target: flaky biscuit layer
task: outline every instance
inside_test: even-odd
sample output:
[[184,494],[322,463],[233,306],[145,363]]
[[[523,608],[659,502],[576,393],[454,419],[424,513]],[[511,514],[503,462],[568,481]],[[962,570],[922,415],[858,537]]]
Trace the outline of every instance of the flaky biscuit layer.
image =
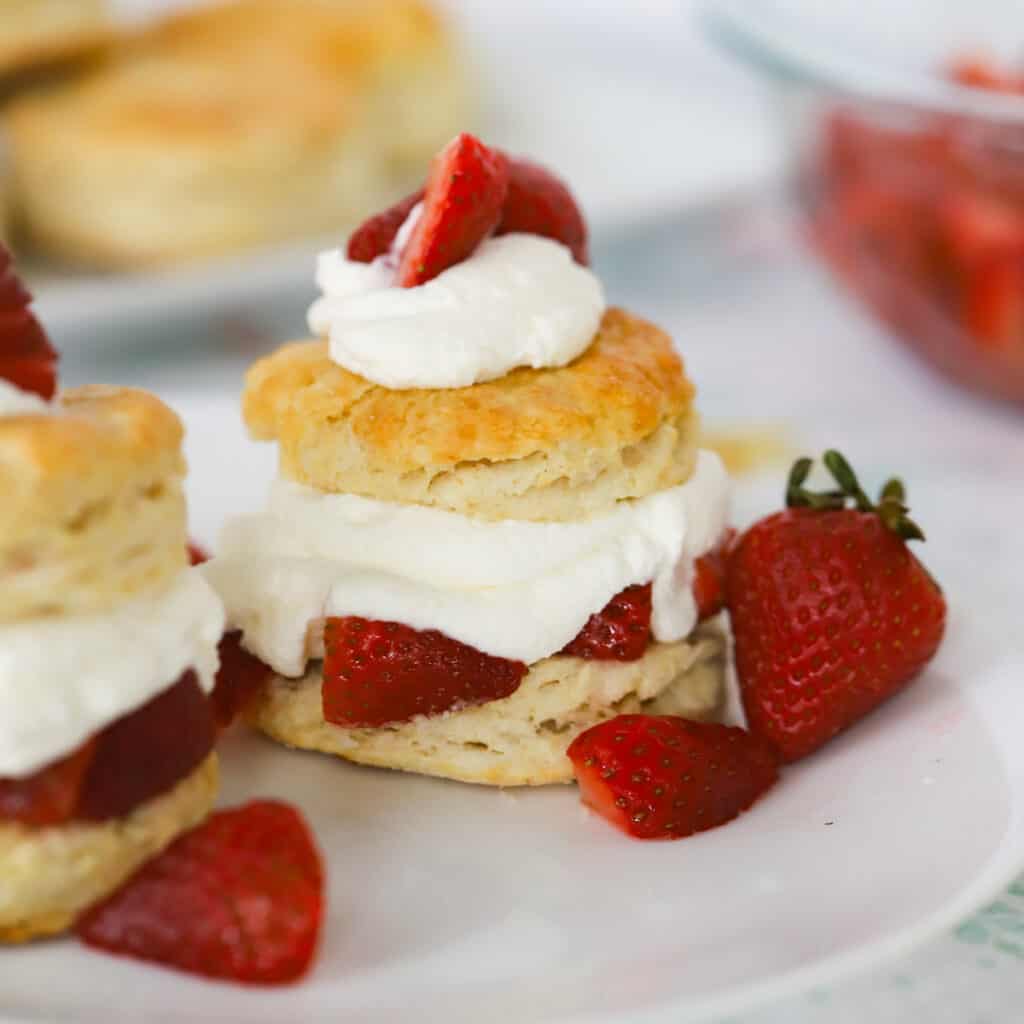
[[698,720],[714,719],[721,713],[724,697],[724,640],[715,629],[706,625],[685,642],[652,645],[639,661],[621,663],[554,657],[533,665],[513,696],[461,711],[378,729],[344,729],[323,720],[319,663],[299,681],[276,676],[265,696],[246,715],[251,723],[271,737],[291,747],[324,752],[364,764],[433,775],[465,782],[502,786],[541,785],[572,781],[573,771],[565,752],[572,740],[585,729],[616,714],[639,712],[675,714]]
[[490,519],[569,520],[608,512],[618,500],[642,496],[685,482],[694,467],[698,430],[693,405],[694,392],[669,337],[657,327],[622,310],[609,309],[590,348],[566,368],[540,370],[519,369],[497,380],[460,389],[392,391],[342,369],[329,359],[326,342],[292,342],[255,364],[247,374],[243,405],[246,422],[254,438],[279,441],[282,474],[288,478],[324,491],[354,493],[378,499],[423,504]]
[[37,829],[0,822],[0,943],[19,943],[58,933],[70,928],[80,913],[109,895],[142,865],[166,847],[174,839],[203,820],[213,806],[218,788],[217,754],[213,754],[171,791],[141,805],[127,817],[97,824],[77,824]]
[[110,40],[114,34],[106,0],[5,0],[0,5],[0,75],[15,73],[43,64],[83,54]]
[[87,387],[65,392],[56,415],[11,416],[0,419],[0,607],[0,623],[46,615],[99,613],[142,591],[167,584],[185,565],[186,517],[182,483],[185,468],[181,451],[182,427],[176,415],[154,396],[137,390]]

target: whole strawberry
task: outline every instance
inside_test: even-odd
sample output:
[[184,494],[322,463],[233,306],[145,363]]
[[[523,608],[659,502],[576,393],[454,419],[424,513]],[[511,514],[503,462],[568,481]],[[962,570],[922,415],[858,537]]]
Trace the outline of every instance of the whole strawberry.
[[787,509],[756,522],[740,539],[729,558],[725,596],[734,634],[737,672],[750,731],[767,739],[787,762],[803,758],[860,719],[911,681],[935,654],[943,635],[947,608],[940,587],[907,547],[907,541],[924,539],[919,527],[908,518],[903,486],[895,478],[884,485],[877,505],[868,500],[847,461],[836,451],[827,451],[823,461],[837,482],[837,489],[818,495],[803,488],[813,462],[803,458],[794,465],[787,489]]

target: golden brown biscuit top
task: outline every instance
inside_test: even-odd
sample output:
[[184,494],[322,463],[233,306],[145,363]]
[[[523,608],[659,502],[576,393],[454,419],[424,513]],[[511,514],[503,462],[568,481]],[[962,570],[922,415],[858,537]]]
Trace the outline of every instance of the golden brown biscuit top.
[[7,416],[0,420],[0,533],[29,517],[47,517],[86,493],[96,500],[118,492],[125,484],[141,477],[154,480],[184,472],[180,447],[184,431],[176,414],[153,395],[138,390],[92,386],[68,390],[59,400],[59,413]]
[[691,405],[695,393],[669,337],[657,327],[620,309],[608,309],[591,347],[570,365],[557,369],[519,369],[497,380],[460,389],[395,391],[381,387],[332,363],[325,341],[292,342],[255,364],[247,374],[243,405],[245,422],[255,439],[280,440],[289,446],[345,445],[358,449],[359,464],[398,475],[464,463],[515,461],[559,447],[612,450],[629,446],[652,434],[661,424],[679,419]]

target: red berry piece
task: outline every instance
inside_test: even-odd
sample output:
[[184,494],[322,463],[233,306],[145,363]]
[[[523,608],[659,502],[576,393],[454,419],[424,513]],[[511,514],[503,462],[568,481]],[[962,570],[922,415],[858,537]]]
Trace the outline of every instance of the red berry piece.
[[401,256],[397,282],[403,287],[414,287],[427,282],[468,257],[496,228],[500,219],[508,186],[509,171],[507,158],[498,151],[490,149],[472,135],[462,133],[446,146],[434,159],[424,194],[422,212]]
[[784,760],[793,761],[813,752],[912,681],[936,653],[944,632],[946,605],[938,584],[910,551],[906,540],[924,537],[907,515],[902,484],[894,479],[884,486],[878,504],[871,504],[843,456],[830,450],[824,458],[839,487],[824,494],[813,494],[802,487],[811,467],[811,459],[798,460],[791,475],[787,495],[788,508],[758,521],[741,537],[729,560],[726,591],[734,638],[737,673],[750,730],[771,742]]
[[136,710],[113,723],[97,735],[95,753],[83,784],[75,816],[83,820],[102,821],[126,815],[142,803],[167,791],[193,771],[212,750],[215,738],[212,706],[199,686],[194,672],[184,673],[179,681]]
[[421,632],[400,624],[352,617],[326,619],[322,690],[324,717],[328,722],[347,727],[375,727],[408,720],[418,715],[433,715],[508,697],[517,689],[528,668],[523,663],[490,656],[433,630]]
[[210,559],[209,553],[199,545],[191,541],[187,546],[187,553],[190,565],[195,566],[204,563]]
[[278,802],[261,801],[214,814],[196,829],[178,838],[162,853],[148,863],[107,900],[87,911],[75,927],[80,938],[91,947],[200,975],[249,984],[287,984],[304,976],[314,957],[322,922],[324,897],[322,863],[307,824],[295,809]]
[[567,246],[578,263],[585,266],[589,264],[587,231],[586,224],[574,197],[564,182],[544,168],[524,160],[510,159],[507,194],[496,234],[501,235],[516,232],[532,234],[550,238]]
[[641,658],[649,645],[651,637],[652,584],[630,586],[617,595],[599,612],[592,615],[577,637],[559,653],[584,659],[630,661]]
[[768,744],[739,728],[712,723],[699,723],[675,716],[625,715],[598,724],[577,737],[568,749],[584,803],[631,836],[642,839],[680,838],[721,825],[738,816],[777,781],[777,758]]
[[57,355],[38,320],[30,309],[31,297],[15,273],[9,251],[0,244],[0,376],[21,389],[35,393],[45,399],[51,398],[56,390],[56,369]]
[[32,827],[54,826],[63,824],[73,817],[82,786],[95,752],[95,742],[89,741],[68,756],[51,764],[30,776],[16,779],[0,779],[0,823],[13,822]]
[[420,189],[392,206],[387,210],[369,218],[350,236],[347,246],[347,258],[354,261],[368,263],[389,252],[401,227],[415,206],[423,199],[424,190]]
[[724,607],[726,568],[730,549],[736,538],[736,531],[730,528],[725,531],[722,539],[714,549],[695,561],[695,572],[692,588],[698,611],[698,620],[702,621],[718,613]]
[[273,675],[273,669],[241,646],[242,633],[238,631],[233,631],[224,635],[219,646],[220,665],[211,699],[217,724],[222,729],[228,727],[245,708],[263,689]]

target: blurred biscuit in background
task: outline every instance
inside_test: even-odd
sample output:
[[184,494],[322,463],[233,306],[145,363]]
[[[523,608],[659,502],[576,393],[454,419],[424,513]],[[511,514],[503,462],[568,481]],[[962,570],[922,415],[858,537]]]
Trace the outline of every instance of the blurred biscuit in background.
[[43,65],[81,56],[108,42],[112,35],[112,25],[109,19],[107,0],[0,0],[0,78],[22,73]]
[[183,263],[253,246],[343,229],[401,191],[413,175],[420,180],[428,157],[463,126],[465,92],[453,43],[444,24],[422,0],[240,0],[177,16],[127,40],[120,56],[78,80],[14,102],[8,111],[12,198],[19,226],[33,246],[58,261],[118,269]]

